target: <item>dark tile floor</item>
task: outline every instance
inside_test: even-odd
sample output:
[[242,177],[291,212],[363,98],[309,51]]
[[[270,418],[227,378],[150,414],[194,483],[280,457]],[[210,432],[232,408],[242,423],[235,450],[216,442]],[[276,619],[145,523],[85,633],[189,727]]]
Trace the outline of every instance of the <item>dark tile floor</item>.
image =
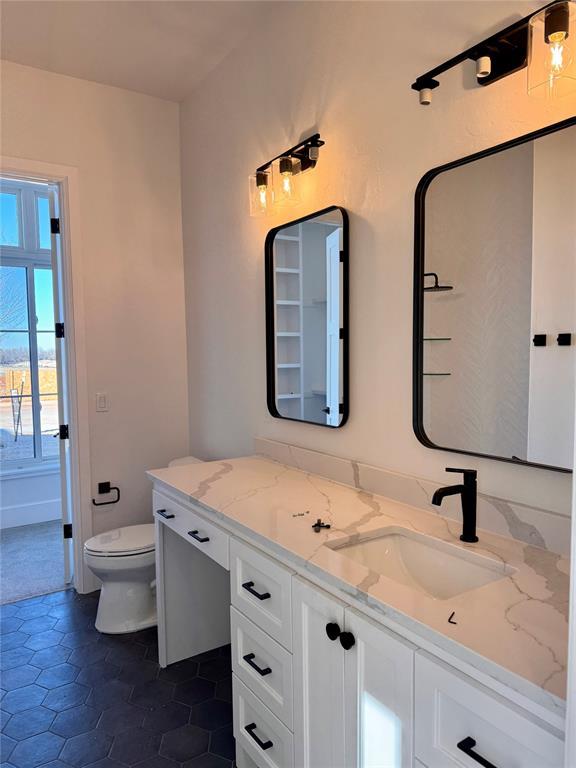
[[157,664],[156,628],[128,635],[102,635],[93,628],[98,595],[81,596],[70,590],[0,606],[0,662],[1,768],[80,768],[87,765],[93,768],[232,768],[234,756],[232,726],[230,650],[227,646],[162,669]]

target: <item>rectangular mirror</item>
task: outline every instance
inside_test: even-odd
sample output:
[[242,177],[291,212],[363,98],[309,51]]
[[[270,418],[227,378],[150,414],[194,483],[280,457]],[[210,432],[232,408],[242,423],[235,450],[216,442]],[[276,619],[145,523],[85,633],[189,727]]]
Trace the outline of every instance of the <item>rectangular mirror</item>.
[[349,404],[348,397],[348,219],[345,209],[334,206],[271,230],[267,235],[265,249],[267,346],[267,407],[274,417],[300,421],[334,428],[341,427],[347,420]]
[[414,430],[419,440],[428,447],[569,471],[573,464],[576,342],[576,117],[531,134],[430,171],[421,180],[416,196],[414,328]]

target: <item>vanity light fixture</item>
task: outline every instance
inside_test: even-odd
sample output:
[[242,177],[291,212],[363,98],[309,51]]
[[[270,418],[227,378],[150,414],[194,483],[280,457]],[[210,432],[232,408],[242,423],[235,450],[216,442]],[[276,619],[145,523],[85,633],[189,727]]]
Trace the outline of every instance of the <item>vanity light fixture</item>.
[[432,91],[439,86],[438,76],[467,60],[475,61],[477,84],[486,86],[523,69],[527,69],[527,88],[529,95],[548,98],[559,97],[576,92],[576,0],[554,0],[536,12],[532,13],[418,77],[411,87],[418,92],[420,105],[429,105],[432,100]]
[[273,205],[280,205],[298,203],[300,198],[296,178],[299,174],[315,167],[319,158],[319,150],[324,144],[318,132],[260,166],[249,178],[250,190],[250,212],[252,216],[264,215],[272,210]]

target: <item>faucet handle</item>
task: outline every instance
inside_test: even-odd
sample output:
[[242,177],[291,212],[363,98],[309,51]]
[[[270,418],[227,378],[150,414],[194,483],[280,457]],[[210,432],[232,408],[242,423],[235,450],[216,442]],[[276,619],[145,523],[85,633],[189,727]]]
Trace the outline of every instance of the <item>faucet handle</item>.
[[469,469],[453,468],[447,467],[444,471],[451,473],[461,473],[464,475],[464,479],[466,480],[470,479],[475,481],[477,478],[477,470]]

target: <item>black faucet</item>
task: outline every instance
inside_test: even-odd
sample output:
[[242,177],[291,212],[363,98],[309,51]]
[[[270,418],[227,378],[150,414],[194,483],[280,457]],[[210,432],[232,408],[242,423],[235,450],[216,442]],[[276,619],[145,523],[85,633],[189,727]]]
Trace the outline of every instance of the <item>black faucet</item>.
[[464,477],[464,484],[458,484],[437,489],[433,494],[432,501],[434,505],[440,506],[444,497],[451,495],[460,494],[462,499],[463,529],[460,538],[463,542],[472,543],[479,542],[476,532],[477,488],[477,471],[468,469],[446,468],[446,472],[457,473],[462,473]]

